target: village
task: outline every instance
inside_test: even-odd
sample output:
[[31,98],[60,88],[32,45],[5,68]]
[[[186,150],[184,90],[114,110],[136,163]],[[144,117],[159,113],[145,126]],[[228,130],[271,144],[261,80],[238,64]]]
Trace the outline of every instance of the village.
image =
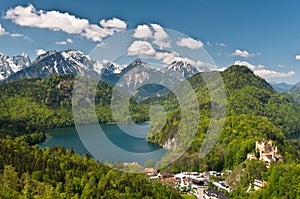
[[[144,171],[149,177],[150,182],[157,181],[161,183],[170,185],[178,190],[182,193],[194,195],[197,199],[225,199],[230,198],[225,195],[233,189],[226,183],[225,178],[233,172],[230,170],[226,170],[222,172],[216,171],[208,171],[200,173],[196,172],[181,172],[176,174],[162,173],[158,172],[153,168],[145,168]],[[252,153],[247,154],[247,160],[251,160],[264,161],[266,168],[270,168],[271,163],[276,162],[283,157],[277,154],[277,147],[273,147],[272,141],[267,141],[264,140],[260,141],[256,141],[256,145],[255,149],[258,154],[258,157]],[[266,182],[260,179],[255,179],[254,182],[250,183],[247,192],[249,192],[252,188],[256,191],[262,188],[266,185]]]

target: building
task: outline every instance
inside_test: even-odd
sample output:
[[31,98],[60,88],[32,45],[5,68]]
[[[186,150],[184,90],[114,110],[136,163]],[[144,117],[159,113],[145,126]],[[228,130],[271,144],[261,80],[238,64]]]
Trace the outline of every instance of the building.
[[254,187],[255,192],[256,191],[264,187],[266,183],[267,182],[257,179],[255,179],[253,183]]
[[256,158],[255,154],[249,153],[247,155],[247,159],[252,160],[257,160],[257,156]]
[[277,146],[275,147],[272,146],[272,141],[267,141],[263,140],[261,141],[256,141],[256,151],[260,152],[259,153],[259,160],[265,162],[267,168],[269,168],[272,161],[273,162],[277,162],[282,156],[277,154]]
[[156,170],[153,168],[146,168],[144,169],[144,173],[145,173],[150,176],[152,176],[156,175]]

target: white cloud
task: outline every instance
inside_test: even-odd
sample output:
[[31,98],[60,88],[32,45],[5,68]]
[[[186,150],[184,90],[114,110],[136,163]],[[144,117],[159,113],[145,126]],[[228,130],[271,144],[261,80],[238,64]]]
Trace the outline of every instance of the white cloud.
[[9,9],[6,13],[5,18],[10,19],[15,23],[21,26],[26,26],[42,28],[46,28],[54,30],[61,30],[68,33],[80,33],[83,29],[88,27],[89,23],[87,19],[81,19],[67,13],[61,13],[57,11],[42,11],[44,10],[37,11],[33,5],[30,4],[26,7],[18,6],[14,8]]
[[218,44],[222,47],[226,47],[226,44],[222,43],[220,43]]
[[187,62],[195,66],[203,66],[204,64],[200,60],[196,61],[195,61],[191,59],[182,57],[176,52],[157,52],[150,43],[146,41],[139,40],[133,42],[128,49],[127,54],[127,55],[132,56],[136,56],[144,58],[152,58],[156,60],[158,60],[165,64],[169,64],[174,61],[182,61]]
[[69,43],[73,43],[73,40],[71,38],[67,38],[66,41]]
[[215,46],[226,47],[227,45],[221,42],[216,42],[215,44],[217,45]]
[[179,58],[179,54],[175,52],[157,52],[155,55],[155,59],[160,60],[164,63],[167,64],[169,64],[177,59],[178,56]]
[[300,60],[300,55],[296,55],[295,58],[295,60]]
[[57,43],[55,44],[61,45],[65,45],[69,43],[73,43],[73,40],[69,38],[68,38],[64,41],[55,42]]
[[59,41],[61,42],[56,42],[56,44],[61,45],[66,45],[68,43],[65,41]]
[[171,47],[171,43],[168,35],[163,28],[163,27],[158,24],[150,24],[149,26],[144,24],[145,25],[138,25],[133,35],[133,37],[134,37],[138,39],[142,39],[146,40],[149,39],[153,40],[153,44],[157,45],[160,49],[169,48]]
[[151,26],[154,30],[154,42],[152,42],[160,47],[160,49],[166,48],[170,48],[171,46],[171,44],[169,38],[167,34],[161,26],[157,24],[151,24]]
[[108,20],[103,19],[100,21],[100,25],[101,23],[102,27],[107,28],[117,29],[122,30],[126,30],[127,26],[127,24],[123,21],[117,18],[113,18]]
[[198,49],[202,47],[203,45],[203,43],[201,41],[193,39],[194,38],[182,38],[181,40],[177,41],[177,45],[179,46],[183,46],[191,49]]
[[8,34],[4,28],[5,27],[2,27],[1,23],[0,25],[0,35],[3,35]]
[[256,55],[253,53],[250,54],[248,51],[244,50],[243,50],[238,49],[233,52],[235,53],[232,53],[232,56],[237,56],[246,58],[253,57]]
[[270,78],[290,77],[296,74],[295,73],[294,71],[290,71],[286,73],[274,71],[263,69],[264,70],[260,70],[253,72],[257,75],[267,79]]
[[125,22],[119,19],[115,18],[107,20],[100,20],[102,27],[94,24],[90,24],[87,19],[82,19],[68,13],[62,13],[58,11],[48,11],[38,10],[32,5],[30,4],[26,7],[18,6],[14,8],[9,9],[3,18],[10,19],[15,23],[21,26],[25,26],[32,27],[49,29],[55,31],[61,31],[65,32],[69,34],[78,34],[94,41],[101,41],[105,37],[110,36],[118,32],[125,30],[127,25]]
[[153,37],[152,32],[148,25],[138,25],[137,28],[136,28],[133,36],[136,38],[140,39],[144,39],[151,38]]
[[247,66],[249,68],[257,75],[263,78],[269,79],[276,78],[290,77],[294,75],[295,75],[295,73],[294,71],[290,71],[286,73],[265,69],[265,66],[261,65],[253,65],[245,61],[237,61],[233,64],[243,66]]
[[23,37],[24,35],[23,34],[13,33],[9,35],[12,37]]
[[[201,66],[205,65],[199,60],[197,61],[187,58],[181,57],[179,53],[173,51],[171,52],[163,51],[162,53],[161,49],[167,48],[171,48],[171,43],[170,39],[168,35],[165,31],[162,26],[156,24],[144,25],[138,25],[133,35],[134,38],[140,39],[133,42],[129,47],[127,51],[127,55],[132,56],[136,56],[150,58],[160,61],[165,64],[169,64],[175,61],[184,61],[189,63],[195,66]],[[190,38],[184,38],[183,39],[184,45],[193,48],[198,48],[200,44],[202,48],[202,42],[194,40]],[[157,51],[154,47],[158,46],[160,50]],[[187,44],[184,40],[187,39]]]
[[43,54],[47,52],[46,51],[42,49],[37,49],[36,51],[35,49],[37,56],[38,54],[38,56]]
[[254,71],[258,69],[263,69],[264,67],[264,65],[258,65],[256,66],[249,63],[245,61],[235,61],[234,65],[246,66],[250,69]]
[[16,33],[10,33],[6,31],[4,27],[0,24],[0,36],[3,35],[8,35],[12,37],[21,37],[28,38],[23,36],[25,35],[22,34]]
[[127,54],[131,56],[132,56],[136,55],[142,57],[149,57],[154,56],[156,52],[152,45],[149,42],[145,41],[137,40],[139,41],[135,41],[129,46]]

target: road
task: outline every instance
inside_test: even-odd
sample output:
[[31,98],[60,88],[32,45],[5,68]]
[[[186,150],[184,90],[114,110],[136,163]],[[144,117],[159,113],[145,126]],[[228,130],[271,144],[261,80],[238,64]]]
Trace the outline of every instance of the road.
[[204,199],[203,193],[203,189],[199,187],[198,186],[196,195],[197,199]]

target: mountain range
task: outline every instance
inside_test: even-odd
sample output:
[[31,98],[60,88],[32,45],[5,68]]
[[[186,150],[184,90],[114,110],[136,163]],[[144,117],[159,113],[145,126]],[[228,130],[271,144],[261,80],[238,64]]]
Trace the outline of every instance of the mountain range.
[[[0,53],[0,82],[9,82],[25,78],[45,78],[57,75],[77,75],[89,77],[97,79],[99,78],[103,81],[110,84],[115,85],[122,89],[127,90],[142,98],[149,97],[160,96],[168,91],[167,87],[175,86],[178,82],[182,81],[200,72],[208,72],[210,69],[204,66],[200,69],[185,61],[174,61],[169,64],[164,66],[160,70],[139,59],[133,61],[127,65],[121,65],[106,60],[100,61],[95,61],[80,51],[68,50],[57,52],[59,51],[52,50],[40,55],[32,62],[28,55],[25,52],[24,54],[11,57]],[[300,102],[300,83],[294,85],[285,83],[284,82],[280,83],[270,82],[271,86],[279,93],[287,93],[291,95],[296,102]],[[160,84],[151,84],[152,81],[159,83]]]
[[24,53],[21,55],[15,56],[12,58],[0,53],[0,73],[1,75],[0,80],[7,82],[25,78],[44,78],[60,74],[71,74],[75,75],[88,76],[92,74],[99,74],[103,80],[109,83],[114,84],[127,72],[139,66],[140,67],[139,72],[141,72],[141,77],[131,78],[131,82],[135,78],[137,80],[132,82],[136,85],[137,81],[141,82],[150,77],[146,77],[151,73],[156,73],[156,75],[166,76],[167,75],[181,81],[197,73],[201,72],[198,68],[184,61],[175,61],[165,66],[160,70],[155,68],[139,59],[135,60],[126,66],[120,66],[119,64],[103,60],[101,62],[92,60],[89,56],[84,54],[80,51],[67,50],[59,52],[52,50],[40,55],[32,62],[31,62],[29,57]]
[[175,61],[159,69],[158,69],[139,59],[133,61],[127,65],[123,66],[106,60],[100,61],[95,61],[80,51],[67,50],[59,52],[53,50],[40,55],[31,63],[29,57],[25,54],[11,58],[2,54],[0,61],[0,67],[1,75],[0,79],[4,82],[9,82],[27,78],[45,78],[57,75],[78,75],[96,79],[100,78],[104,82],[114,85],[123,90],[142,98],[158,96],[169,91],[164,87],[172,88],[179,82],[193,75],[203,71],[208,71],[208,68],[205,67],[201,70],[187,62],[183,61]]

